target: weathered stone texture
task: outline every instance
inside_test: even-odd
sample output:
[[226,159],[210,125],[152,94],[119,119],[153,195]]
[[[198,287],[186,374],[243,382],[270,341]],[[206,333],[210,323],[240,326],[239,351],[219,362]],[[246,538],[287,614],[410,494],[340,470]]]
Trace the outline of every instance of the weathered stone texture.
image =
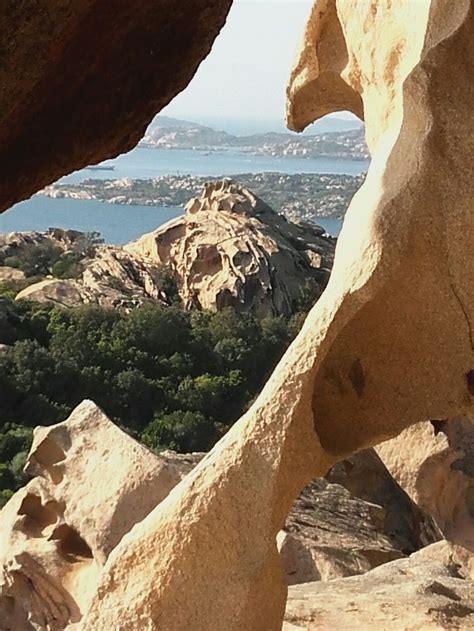
[[102,0],[26,0],[22,2],[3,2],[0,6],[0,39],[2,43],[0,71],[0,162],[2,169],[2,182],[0,188],[0,212],[44,187],[66,173],[120,154],[134,147],[141,138],[154,115],[188,84],[224,23],[232,0],[188,0],[181,2],[166,0],[116,0],[109,2]]
[[324,229],[314,225],[297,225],[278,214],[250,191],[226,179],[206,186],[201,197],[192,199],[187,205],[185,215],[169,222],[124,248],[133,255],[142,257],[152,265],[164,264],[173,270],[184,307],[218,310],[230,307],[237,311],[252,312],[258,315],[290,315],[297,307],[297,302],[306,283],[314,282],[315,295],[321,294],[328,280],[334,254],[335,240],[325,234]]
[[[291,126],[299,129],[329,109],[354,108],[354,101],[362,100],[372,163],[365,183],[350,205],[339,241],[331,280],[300,333],[253,407],[174,492],[120,543],[109,558],[83,627],[88,630],[120,625],[123,630],[133,629],[140,619],[153,628],[212,630],[280,630],[286,593],[274,542],[296,495],[308,481],[354,451],[388,439],[414,423],[432,418],[450,418],[471,411],[473,394],[469,375],[474,365],[471,324],[474,320],[474,283],[472,187],[472,134],[473,18],[471,2],[439,0],[404,3],[327,0],[314,10],[301,56],[289,90]],[[324,77],[317,63],[334,45],[333,33],[344,56],[336,72]],[[308,79],[316,101],[298,99]]]

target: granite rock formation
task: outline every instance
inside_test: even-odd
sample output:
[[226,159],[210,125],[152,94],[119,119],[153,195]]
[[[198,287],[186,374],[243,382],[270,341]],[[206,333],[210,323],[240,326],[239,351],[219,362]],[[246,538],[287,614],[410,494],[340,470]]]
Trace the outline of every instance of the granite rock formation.
[[403,487],[414,501],[434,518],[445,538],[474,552],[474,425],[468,417],[455,417],[455,418],[416,424],[405,430],[398,436],[377,446],[377,451],[395,478]]
[[97,304],[107,307],[118,307],[131,308],[150,301],[169,305],[170,299],[163,287],[162,270],[156,265],[145,264],[143,260],[128,253],[120,246],[95,245],[88,248],[83,248],[83,242],[87,242],[87,234],[78,231],[52,228],[45,232],[17,232],[0,235],[0,256],[6,261],[13,256],[20,260],[25,257],[32,258],[36,248],[43,246],[56,248],[60,252],[62,257],[79,254],[78,271],[74,278],[33,277],[25,280],[25,274],[19,270],[0,265],[0,280],[13,281],[23,281],[26,286],[17,293],[16,298],[71,307],[87,304]]
[[2,44],[0,79],[0,159],[3,175],[0,190],[0,212],[68,173],[92,163],[96,163],[131,149],[138,143],[155,114],[189,83],[225,21],[232,0],[188,0],[178,6],[170,0],[117,0],[112,4],[97,0],[27,0],[20,3],[2,3],[0,10],[0,37]]
[[83,271],[77,279],[63,279],[47,278],[27,286],[16,295],[16,299],[50,303],[66,307],[75,307],[84,304],[98,304],[105,307],[133,308],[147,302],[157,302],[163,305],[169,304],[169,298],[163,288],[160,275],[160,270],[129,254],[120,247],[108,246],[100,246],[91,260],[85,261]]
[[138,624],[178,631],[187,628],[206,631],[280,629],[284,614],[287,587],[279,565],[275,539],[297,495],[307,482],[353,452],[388,439],[417,422],[468,414],[472,411],[474,358],[471,324],[474,320],[474,274],[471,181],[472,128],[471,79],[473,72],[473,13],[470,0],[422,0],[416,3],[368,2],[328,0],[315,4],[301,54],[289,88],[289,123],[299,130],[318,116],[336,109],[363,110],[372,162],[366,181],[351,203],[338,243],[333,271],[328,286],[255,404],[173,492],[119,543],[107,560],[82,628],[87,631],[99,628],[135,629]]
[[[117,428],[94,403],[84,400],[66,421],[53,426],[36,428],[26,470],[34,478],[12,498],[0,514],[0,533],[2,544],[0,559],[0,618],[2,631],[22,631],[73,628],[80,620],[95,589],[101,567],[124,535],[162,500],[176,484],[200,462],[204,454],[151,453]],[[367,451],[337,466],[327,476],[340,482],[336,484],[321,479],[313,481],[301,494],[290,511],[284,530],[279,535],[280,557],[289,584],[361,574],[382,563],[402,557],[437,539],[429,519],[413,505],[373,452]],[[397,513],[397,524],[390,515],[390,510]]]
[[[174,276],[182,303],[186,308],[220,310],[229,307],[263,316],[268,314],[289,315],[295,311],[306,289],[316,298],[321,294],[328,280],[333,259],[336,240],[325,234],[324,229],[314,224],[296,224],[285,219],[246,189],[226,180],[206,186],[200,198],[190,200],[184,216],[173,220],[124,247],[99,245],[94,248],[94,254],[81,261],[82,272],[74,279],[46,278],[27,286],[17,294],[17,299],[50,302],[68,307],[91,303],[109,307],[132,308],[146,302],[171,303],[162,281],[165,268]],[[0,251],[9,256],[48,241],[67,253],[81,237],[81,233],[52,229],[45,233],[12,233],[0,238]]]
[[[312,479],[352,453],[389,439],[415,423],[472,415],[474,359],[472,323],[474,319],[474,282],[472,190],[472,77],[474,73],[472,0],[420,0],[416,2],[319,0],[312,13],[299,60],[289,86],[289,124],[296,130],[334,109],[349,109],[365,117],[367,139],[372,161],[367,180],[352,202],[338,243],[333,272],[327,288],[309,316],[301,332],[251,409],[177,487],[118,543],[104,563],[87,612],[80,625],[82,631],[153,629],[211,631],[278,631],[282,626],[287,591],[275,540],[298,493]],[[20,128],[34,138],[40,120],[43,137],[49,129],[45,102],[62,93],[65,74],[60,64],[51,64],[52,82],[37,84],[36,99],[28,98],[28,106],[44,112],[27,125],[21,114],[25,98],[15,90],[1,113],[8,117],[15,103],[17,116],[10,125],[2,125],[2,142],[11,163],[6,170],[2,207],[47,182],[45,163],[56,176],[84,163],[85,153],[97,160],[100,146],[107,147],[101,158],[126,148],[125,132],[138,127],[128,98],[114,99],[107,66],[94,60],[110,59],[109,51],[132,49],[118,36],[116,47],[81,47],[79,76],[96,71],[96,81],[80,84],[88,88],[101,81],[108,98],[106,104],[92,98],[96,94],[92,88],[77,96],[78,81],[71,81],[74,102],[95,103],[101,107],[100,125],[89,125],[89,118],[68,116],[78,137],[77,150],[62,143],[77,136],[65,125],[47,140],[51,150],[42,155],[40,142],[25,160],[19,148],[26,145],[14,133]],[[427,580],[418,578],[413,558],[394,561],[359,577],[330,582],[323,587],[326,620],[340,624],[344,613],[335,600],[342,597],[346,610],[355,599],[354,592],[364,579],[370,586],[369,602],[373,604],[375,584],[387,580],[395,564],[403,607],[392,607],[384,594],[380,609],[423,628],[443,628],[449,615],[458,627],[471,621],[470,585],[455,583],[449,569],[426,562],[419,573],[432,576],[431,593],[419,615],[414,611]],[[203,16],[192,2],[173,14],[183,20],[183,34],[198,33]],[[44,29],[60,60],[71,60],[56,43],[66,41],[52,29]],[[6,38],[6,70],[24,80]],[[155,38],[181,53],[183,41],[170,29],[169,37]],[[358,620],[366,622],[365,601],[361,609],[349,612],[344,629]],[[125,103],[127,117],[113,115],[108,102]],[[124,3],[104,13],[123,18]],[[127,67],[137,71],[141,86],[147,85],[130,55]],[[128,2],[131,20],[122,22],[127,33],[136,23]],[[33,67],[51,60],[39,55]],[[188,11],[202,18],[191,22]],[[65,66],[74,74],[78,63]],[[172,56],[161,61],[171,66]],[[70,20],[60,22],[68,30]]]
[[312,224],[294,224],[277,213],[251,192],[227,179],[206,186],[200,198],[194,198],[187,204],[185,215],[173,220],[125,247],[127,251],[155,264],[164,264],[173,270],[182,302],[186,307],[220,310],[226,307],[262,315],[271,314],[288,315],[292,313],[305,284],[312,281],[321,294],[327,283],[332,262],[335,242],[319,227]]
[[290,587],[283,631],[345,631],[349,629],[383,629],[389,631],[412,629],[439,631],[450,630],[468,631],[474,628],[474,602],[472,584],[467,578],[454,554],[443,554],[445,542],[427,547],[406,559],[395,560],[360,576],[329,581],[308,583]]
[[26,486],[14,495],[1,512],[0,523],[0,630],[5,631],[28,631],[32,629],[56,631],[79,621],[94,591],[99,572],[112,550],[126,533],[161,501],[188,471],[187,461],[172,454],[160,458],[135,441],[113,424],[94,403],[85,401],[76,408],[67,421],[53,426],[36,428],[26,468],[27,472],[35,476]]

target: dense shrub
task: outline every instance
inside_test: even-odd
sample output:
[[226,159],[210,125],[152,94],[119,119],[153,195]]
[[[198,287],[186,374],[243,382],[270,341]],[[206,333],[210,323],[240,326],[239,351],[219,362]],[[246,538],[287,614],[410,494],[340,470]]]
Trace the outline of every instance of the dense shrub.
[[13,490],[23,483],[22,469],[34,425],[47,425],[64,420],[76,405],[86,398],[94,400],[114,421],[155,450],[170,448],[182,451],[202,451],[208,449],[242,413],[257,394],[290,341],[296,329],[295,319],[289,322],[277,316],[259,320],[248,314],[239,314],[230,310],[218,313],[185,311],[176,305],[168,307],[148,304],[129,312],[86,306],[68,310],[54,306],[12,301],[4,298],[0,301],[0,344],[6,344],[0,350],[0,490]]

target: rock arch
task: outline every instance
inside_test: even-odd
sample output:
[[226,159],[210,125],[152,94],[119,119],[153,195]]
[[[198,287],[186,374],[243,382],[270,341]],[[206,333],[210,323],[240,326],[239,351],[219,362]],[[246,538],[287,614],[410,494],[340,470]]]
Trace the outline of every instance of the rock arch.
[[[446,0],[425,0],[417,3],[367,2],[332,0],[317,2],[307,30],[301,56],[289,86],[289,124],[298,130],[333,107],[357,110],[362,99],[372,163],[367,180],[351,204],[337,249],[331,282],[254,406],[170,496],[124,538],[108,559],[99,588],[82,629],[119,626],[124,630],[136,628],[138,619],[149,629],[250,630],[281,629],[286,591],[276,555],[275,537],[296,495],[311,477],[323,474],[331,464],[357,450],[389,438],[419,420],[473,413],[469,377],[474,362],[472,342],[474,262],[470,252],[474,230],[470,196],[470,165],[472,119],[469,78],[473,76],[473,14],[470,0],[461,0],[455,8]],[[345,39],[344,66],[338,62],[326,71],[326,55],[333,54],[331,35],[337,33],[336,52],[341,50],[341,31]]]
[[[253,407],[167,498],[121,540],[105,562],[98,589],[81,624],[82,631],[105,628],[222,631],[280,630],[286,600],[286,588],[274,541],[296,495],[312,477],[324,474],[333,463],[355,451],[382,441],[421,420],[472,416],[474,274],[471,181],[472,129],[471,80],[474,73],[472,0],[423,0],[396,4],[388,0],[323,0],[316,2],[289,90],[289,124],[300,130],[314,118],[333,109],[349,108],[365,117],[372,162],[366,183],[353,200],[339,241],[331,282]],[[11,162],[6,165],[0,205],[2,209],[67,171],[124,151],[137,142],[151,116],[186,84],[222,23],[231,1],[191,2],[180,12],[170,2],[138,2],[133,15],[122,1],[114,18],[102,2],[61,3],[61,12],[40,15],[62,46],[35,64],[26,84],[14,86],[10,102],[4,94],[3,115],[13,122],[3,126],[0,138],[4,159],[10,151]],[[70,122],[57,129],[46,153],[46,133],[60,104],[52,95],[55,77],[48,86],[47,60],[57,72],[69,58],[79,67],[78,52],[89,30],[80,30],[95,17],[101,25],[128,24],[112,31],[105,57],[92,60],[87,52],[85,66],[102,78],[145,24],[166,23],[179,34],[180,51],[170,36],[162,39],[163,64],[178,60],[168,84],[153,80],[148,91],[138,93],[134,78],[119,94],[116,82],[103,84],[108,98],[115,85],[118,100],[110,110],[77,105]],[[81,94],[91,102],[91,82],[85,74],[73,90],[65,90],[71,105]],[[82,110],[91,124],[74,137]],[[7,59],[16,72],[23,66],[7,47]],[[135,50],[126,69],[137,70],[141,58]],[[25,152],[27,133],[36,141],[28,158]],[[38,96],[29,114],[25,94]],[[155,60],[143,73],[151,78]],[[21,12],[2,26],[9,29]],[[190,35],[190,15],[197,17]],[[151,49],[138,47],[142,55]]]

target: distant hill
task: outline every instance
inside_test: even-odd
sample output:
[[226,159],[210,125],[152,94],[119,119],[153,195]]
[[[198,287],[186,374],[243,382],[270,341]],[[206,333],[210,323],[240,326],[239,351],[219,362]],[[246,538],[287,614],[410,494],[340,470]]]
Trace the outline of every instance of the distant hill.
[[305,136],[325,133],[338,132],[345,132],[362,128],[364,123],[354,118],[345,118],[337,116],[327,116],[317,121],[311,125],[301,134],[296,134],[288,131],[283,120],[258,120],[230,119],[218,117],[200,118],[198,122],[191,122],[188,120],[165,116],[159,114],[152,123],[151,127],[158,125],[162,127],[170,126],[175,127],[181,126],[202,127],[207,127],[216,130],[224,131],[231,135],[242,136],[248,136],[270,132],[285,134],[290,134],[294,136]]
[[328,131],[319,133],[297,134],[290,132],[278,132],[270,131],[248,135],[236,135],[197,123],[177,119],[165,116],[157,116],[149,128],[141,144],[149,148],[188,149],[211,151],[226,149],[244,150],[255,155],[269,155],[279,157],[304,157],[308,158],[325,157],[345,159],[368,159],[368,152],[365,143],[363,125],[354,129],[354,121],[339,119],[326,119],[328,125],[336,126],[346,122],[351,128],[344,131]]

